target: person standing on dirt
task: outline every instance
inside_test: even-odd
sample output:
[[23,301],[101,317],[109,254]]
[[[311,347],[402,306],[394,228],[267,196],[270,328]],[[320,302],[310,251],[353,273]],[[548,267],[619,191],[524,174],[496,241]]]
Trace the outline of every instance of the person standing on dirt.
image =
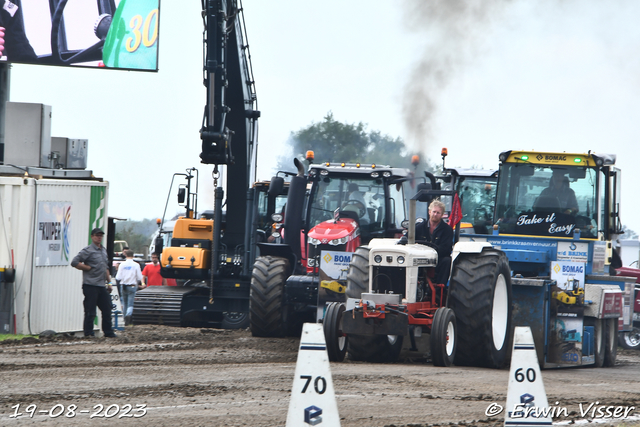
[[453,229],[442,219],[445,209],[445,204],[439,200],[433,200],[429,206],[429,219],[426,223],[424,222],[417,224],[416,229],[416,240],[419,244],[421,241],[431,243],[437,251],[438,255],[438,261],[435,272],[434,282],[438,284],[446,284],[449,278],[451,263],[451,257],[453,242]]
[[[125,254],[124,256],[124,251],[129,249],[129,247],[128,246],[124,246],[121,253],[113,254],[122,259],[122,261],[118,261],[116,265],[116,274],[117,276],[117,271],[120,265],[126,258]],[[118,289],[118,293],[121,300],[122,300],[123,294],[123,288],[121,283],[117,281],[116,282]]]
[[161,276],[161,266],[159,263],[159,257],[157,253],[153,253],[151,256],[152,263],[146,265],[142,271],[142,284],[145,286],[142,288],[149,286],[167,286],[167,279]]
[[102,329],[105,337],[117,337],[112,328],[111,317],[112,302],[110,295],[112,289],[111,276],[109,271],[108,256],[105,247],[101,245],[104,234],[101,228],[94,228],[91,233],[92,244],[82,249],[72,260],[71,266],[83,272],[84,316],[83,328],[85,336],[94,336],[94,320],[97,313],[99,307],[102,314]]
[[143,279],[140,266],[133,258],[134,254],[132,250],[128,249],[123,251],[126,258],[125,262],[120,264],[115,278],[122,284],[123,289],[123,293],[122,297],[125,326],[130,325],[132,320],[133,308],[135,297],[138,287],[138,285]]

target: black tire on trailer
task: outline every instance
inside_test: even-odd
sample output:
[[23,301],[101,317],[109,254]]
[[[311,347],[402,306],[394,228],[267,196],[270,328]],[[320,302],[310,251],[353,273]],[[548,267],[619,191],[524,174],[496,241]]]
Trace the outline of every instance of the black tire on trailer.
[[605,333],[604,334],[605,353],[604,358],[604,366],[609,367],[615,366],[617,356],[618,338],[617,340],[618,330],[618,318],[612,318],[610,319],[605,319],[604,322]]
[[507,258],[503,252],[492,249],[485,249],[480,253],[460,254],[456,260],[450,281],[447,306],[454,311],[457,323],[457,346],[454,361],[455,365],[478,366],[494,368],[501,368],[507,360],[510,351],[511,325],[511,304],[512,298],[510,270]]
[[640,349],[640,327],[634,325],[631,331],[619,333],[619,343],[623,348],[632,350],[636,350]]
[[253,336],[264,337],[280,337],[285,336],[287,329],[287,315],[284,300],[284,285],[290,274],[289,261],[285,258],[269,256],[256,257],[253,269],[250,290],[250,310],[249,314],[250,328]]
[[223,319],[221,323],[221,329],[245,329],[250,326],[250,319],[249,312],[223,312]]
[[456,334],[457,330],[456,321],[454,313],[450,308],[441,307],[435,312],[431,329],[430,340],[431,357],[434,366],[440,366],[449,367],[453,363],[457,344]]
[[359,361],[363,361],[373,363],[391,363],[397,360],[402,349],[403,336],[395,335],[366,335],[348,334],[347,350],[350,360]]
[[329,360],[333,362],[343,362],[347,348],[347,336],[342,332],[341,325],[342,316],[345,310],[345,306],[343,303],[335,302],[331,302],[328,306],[323,321],[323,327]]
[[347,281],[346,298],[360,298],[362,293],[369,293],[369,256],[370,248],[367,246],[359,246],[353,254],[347,275]]

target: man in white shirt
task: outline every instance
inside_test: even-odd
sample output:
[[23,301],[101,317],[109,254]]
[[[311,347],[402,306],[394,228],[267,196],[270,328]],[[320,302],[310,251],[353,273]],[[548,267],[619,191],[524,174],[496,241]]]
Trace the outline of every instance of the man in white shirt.
[[[122,251],[127,259],[119,265],[116,279],[122,284],[123,294],[122,296],[125,325],[130,325],[132,321],[133,308],[135,296],[139,284],[142,280],[141,270],[139,264],[133,260],[133,251],[129,249]],[[144,288],[143,284],[140,288]]]

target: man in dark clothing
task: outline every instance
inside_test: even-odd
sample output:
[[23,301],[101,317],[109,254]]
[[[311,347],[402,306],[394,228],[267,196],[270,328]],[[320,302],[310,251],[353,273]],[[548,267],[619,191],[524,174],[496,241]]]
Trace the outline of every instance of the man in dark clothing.
[[96,316],[96,305],[102,313],[102,329],[105,337],[116,337],[112,327],[111,318],[111,310],[112,304],[110,294],[112,290],[111,277],[109,270],[108,259],[106,249],[101,244],[104,233],[100,228],[94,228],[91,233],[92,244],[82,249],[74,258],[70,265],[83,272],[84,316],[83,330],[85,336],[93,336],[94,320]]
[[[543,201],[549,202],[549,199],[553,201],[552,206],[545,206],[548,208],[553,207],[557,207],[559,212],[574,215],[579,211],[578,203],[574,192],[569,185],[568,179],[565,175],[566,171],[554,169],[550,181],[549,186],[542,191],[535,203],[535,208],[539,209],[543,205]],[[560,206],[555,206],[557,204]]]
[[429,220],[416,224],[416,243],[427,242],[435,246],[438,254],[438,261],[435,272],[434,282],[440,284],[446,284],[449,278],[451,266],[451,257],[453,242],[453,229],[442,219],[445,209],[445,204],[438,200],[433,200],[429,206]]
[[0,8],[0,56],[6,56],[9,62],[37,62],[38,57],[29,42],[26,36],[21,5],[20,0],[5,0],[4,6]]

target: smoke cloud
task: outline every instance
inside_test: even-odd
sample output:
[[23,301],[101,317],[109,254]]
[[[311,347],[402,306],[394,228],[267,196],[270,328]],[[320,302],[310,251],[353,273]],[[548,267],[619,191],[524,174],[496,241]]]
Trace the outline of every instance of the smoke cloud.
[[407,143],[417,152],[424,154],[429,144],[433,139],[433,121],[437,108],[439,98],[445,89],[465,66],[470,65],[477,57],[482,47],[483,41],[495,21],[502,17],[505,9],[511,4],[513,0],[405,0],[405,22],[409,30],[425,35],[426,45],[423,51],[417,53],[417,62],[404,89],[402,108],[403,118],[407,132]]

